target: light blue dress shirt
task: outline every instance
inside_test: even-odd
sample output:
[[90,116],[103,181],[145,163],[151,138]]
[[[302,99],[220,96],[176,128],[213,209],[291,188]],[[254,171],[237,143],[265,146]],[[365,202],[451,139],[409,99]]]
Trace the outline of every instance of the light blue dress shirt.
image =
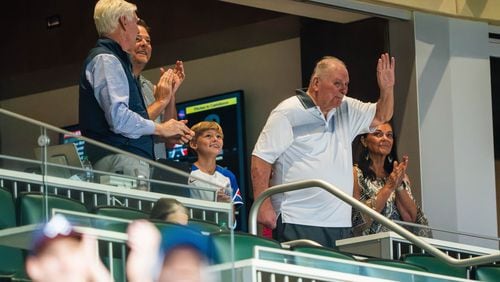
[[129,86],[125,72],[118,58],[110,54],[101,54],[94,57],[87,66],[85,72],[86,77],[90,84],[93,88],[95,97],[104,114],[112,132],[119,134],[132,139],[136,139],[144,135],[153,135],[155,128],[155,123],[149,119],[145,119],[135,112],[129,109]]

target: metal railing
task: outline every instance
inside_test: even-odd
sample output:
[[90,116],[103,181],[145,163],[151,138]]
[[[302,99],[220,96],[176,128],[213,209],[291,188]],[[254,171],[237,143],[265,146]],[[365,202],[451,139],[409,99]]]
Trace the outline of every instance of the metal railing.
[[384,226],[393,231],[434,256],[450,265],[462,267],[491,263],[500,260],[500,253],[484,255],[471,258],[461,259],[456,259],[449,256],[437,248],[431,245],[412,233],[406,229],[396,224],[389,219],[365,205],[365,204],[355,199],[338,188],[322,180],[305,180],[295,182],[277,185],[267,189],[256,198],[251,208],[249,215],[249,232],[257,236],[257,216],[261,205],[266,199],[275,194],[315,187],[322,188],[346,203],[359,210],[365,213]]
[[[216,223],[227,222],[232,218],[232,207],[230,203],[221,203],[189,198],[178,196],[144,191],[133,189],[128,189],[97,183],[91,183],[56,177],[39,175],[23,172],[8,170],[0,168],[0,185],[12,191],[14,198],[17,198],[21,193],[18,187],[25,183],[27,187],[27,192],[47,192],[51,186],[51,193],[61,196],[74,199],[79,201],[83,204],[93,207],[100,205],[115,205],[128,207],[132,207],[149,212],[158,199],[165,197],[173,198],[181,202],[189,210],[189,218],[197,218],[205,221],[211,216]],[[12,182],[11,188],[6,185],[6,181]],[[92,200],[91,204],[84,200],[86,197]],[[129,205],[129,202],[134,202],[135,206]]]
[[[204,200],[159,193],[141,191],[136,189],[122,189],[109,185],[61,178],[46,174],[48,164],[46,155],[42,154],[42,161],[0,154],[0,161],[9,160],[21,163],[35,164],[44,166],[42,174],[35,174],[0,168],[0,187],[6,179],[13,181],[13,193],[16,198],[18,194],[17,188],[18,182],[22,183],[26,182],[27,191],[37,191],[43,193],[48,191],[47,187],[55,187],[53,193],[60,195],[57,190],[64,189],[67,193],[66,197],[71,197],[71,194],[79,193],[82,204],[84,200],[84,193],[91,193],[95,205],[97,205],[97,196],[102,195],[106,197],[105,204],[114,205],[115,201],[128,208],[129,199],[138,203],[138,209],[143,210],[143,201],[149,209],[160,197],[169,197],[177,199],[189,209],[189,218],[197,218],[205,221],[209,217],[216,217],[212,221],[233,222],[232,204],[228,203],[222,203]],[[151,179],[140,179],[136,177],[114,174],[93,169],[94,174],[117,176],[124,178],[146,181],[164,186],[171,186],[176,188],[200,190],[214,192],[221,188],[218,184],[193,176],[186,172],[166,165],[122,150],[117,148],[71,132],[43,122],[0,108],[0,120],[3,115],[41,128],[41,134],[38,138],[44,141],[38,143],[41,148],[47,147],[51,141],[47,135],[47,130],[73,137],[114,153],[124,155],[144,162],[157,169],[186,178],[194,178],[209,185],[205,187],[197,187],[179,183],[162,181]],[[60,167],[78,171],[86,171],[82,168],[71,167],[50,162],[50,167]],[[123,200],[123,205],[119,202]]]
[[[2,114],[33,125],[39,126],[45,130],[49,130],[85,141],[85,142],[96,146],[114,153],[124,155],[128,157],[133,158],[146,163],[153,167],[181,176],[193,178],[203,183],[205,183],[214,187],[202,187],[200,188],[191,186],[190,189],[197,189],[215,192],[219,189],[224,187],[220,187],[217,183],[213,183],[204,179],[193,176],[186,172],[163,164],[131,153],[101,142],[83,136],[77,135],[69,131],[57,127],[19,114],[0,108],[0,117]],[[43,132],[39,139],[43,139],[44,146],[48,146],[51,140],[44,139],[48,137]],[[46,162],[46,160],[42,160],[42,162]]]

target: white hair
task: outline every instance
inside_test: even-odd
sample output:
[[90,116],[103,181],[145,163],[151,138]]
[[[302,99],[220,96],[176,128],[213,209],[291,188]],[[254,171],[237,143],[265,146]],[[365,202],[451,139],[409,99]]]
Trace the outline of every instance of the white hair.
[[311,77],[311,82],[314,77],[321,76],[326,72],[332,68],[340,65],[346,68],[346,66],[344,62],[338,58],[331,56],[326,56],[321,59],[321,60],[317,62],[315,68]]
[[125,16],[128,21],[134,19],[135,13],[137,9],[136,5],[130,3],[123,0],[99,0],[96,5],[94,11],[94,20],[98,34],[101,36],[106,35],[113,32],[116,28],[119,22],[119,17]]

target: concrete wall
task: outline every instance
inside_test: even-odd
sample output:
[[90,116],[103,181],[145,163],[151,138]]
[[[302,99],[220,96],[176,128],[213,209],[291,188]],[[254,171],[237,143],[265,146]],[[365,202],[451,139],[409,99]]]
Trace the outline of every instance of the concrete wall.
[[404,155],[409,156],[409,165],[407,172],[411,182],[412,193],[418,203],[421,203],[421,173],[419,145],[417,94],[415,70],[415,52],[413,26],[412,22],[402,21],[389,21],[390,49],[391,55],[396,58],[396,71],[395,100],[393,122],[396,137],[398,153],[400,158]]
[[[484,23],[453,19],[415,12],[415,33],[416,65],[418,92],[418,115],[419,119],[421,168],[424,207],[432,226],[452,230],[495,236],[497,231],[493,136],[490,76],[488,47],[488,26]],[[461,242],[473,243],[488,246],[497,246],[488,242],[459,238]]]

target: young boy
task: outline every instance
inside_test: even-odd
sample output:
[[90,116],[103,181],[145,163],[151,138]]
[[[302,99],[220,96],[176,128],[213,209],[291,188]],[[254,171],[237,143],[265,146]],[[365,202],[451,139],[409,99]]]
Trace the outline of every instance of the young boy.
[[[218,123],[211,121],[203,121],[194,125],[191,129],[195,134],[189,144],[191,149],[195,151],[198,157],[196,162],[192,166],[191,176],[188,181],[189,185],[200,187],[211,187],[218,188],[215,199],[219,202],[233,202],[235,209],[243,204],[236,178],[232,172],[217,165],[216,158],[221,152],[223,147],[223,132],[221,127]],[[214,192],[205,190],[195,189],[191,189],[191,197],[210,201],[214,201]],[[208,184],[207,182],[215,184],[217,185]],[[199,179],[206,180],[201,182]]]

